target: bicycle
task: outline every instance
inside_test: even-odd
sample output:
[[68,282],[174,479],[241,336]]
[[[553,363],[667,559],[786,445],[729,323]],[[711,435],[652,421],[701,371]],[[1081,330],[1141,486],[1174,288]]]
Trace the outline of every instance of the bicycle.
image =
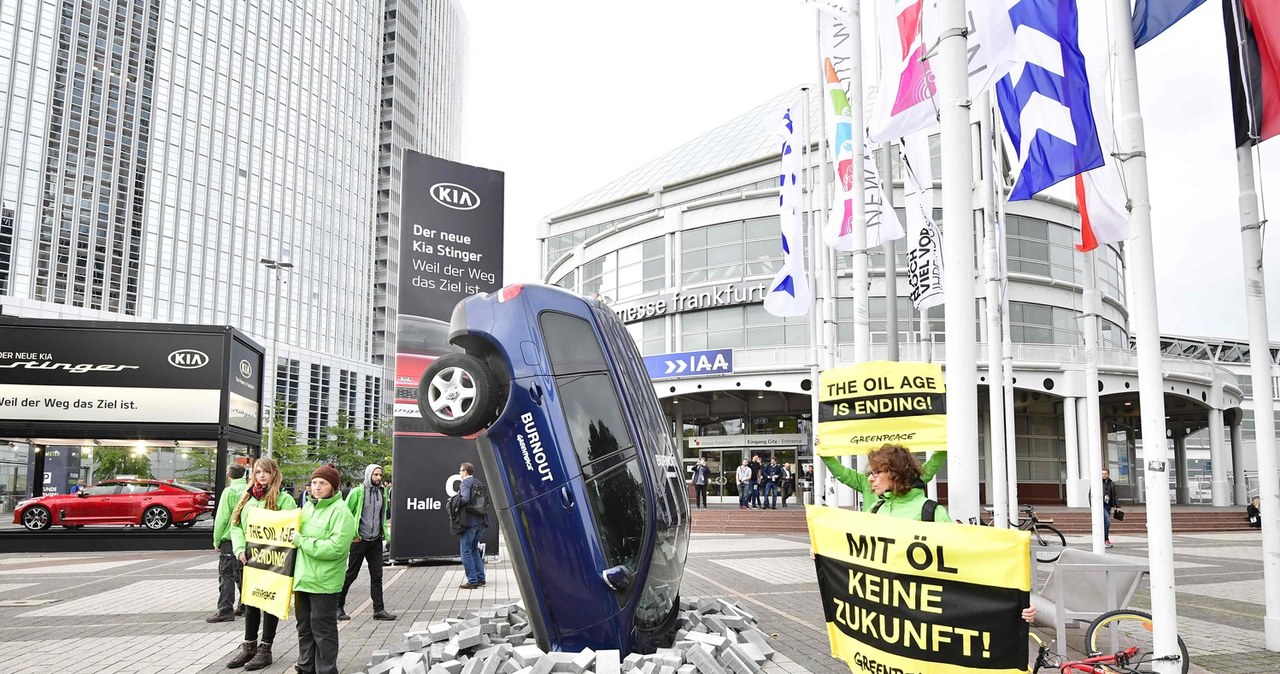
[[1177,641],[1179,651],[1177,655],[1155,656],[1152,635],[1152,618],[1149,613],[1135,609],[1119,609],[1102,614],[1091,623],[1085,633],[1085,646],[1090,656],[1080,660],[1064,660],[1052,652],[1050,647],[1033,632],[1029,633],[1038,645],[1037,659],[1032,670],[1033,674],[1047,668],[1056,670],[1061,674],[1072,672],[1087,674],[1141,674],[1153,672],[1154,662],[1173,660],[1180,662],[1180,671],[1185,674],[1189,671],[1189,654],[1180,636]]
[[[1020,509],[1026,517],[1018,521],[1016,528],[1020,530],[1032,532],[1032,543],[1037,561],[1044,563],[1054,563],[1060,558],[1062,550],[1066,547],[1065,536],[1057,529],[1050,524],[1051,520],[1041,520],[1036,517],[1035,510],[1032,505],[1022,505]],[[994,518],[979,520],[983,526],[994,526]],[[989,506],[983,509],[988,512],[993,511]]]

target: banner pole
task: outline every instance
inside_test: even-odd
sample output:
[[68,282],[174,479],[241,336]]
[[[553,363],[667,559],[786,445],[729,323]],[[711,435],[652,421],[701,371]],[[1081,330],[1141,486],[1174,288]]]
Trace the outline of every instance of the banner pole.
[[991,479],[987,486],[988,501],[992,504],[994,525],[1002,528],[1008,525],[1008,500],[1003,390],[1001,326],[1002,317],[999,288],[1000,268],[999,270],[995,201],[995,182],[997,178],[994,161],[993,144],[994,140],[993,109],[989,93],[983,92],[974,108],[979,114],[979,150],[983,178],[980,183],[983,217],[985,298],[987,326],[988,421],[991,465],[989,472]]
[[1083,306],[1085,353],[1085,366],[1084,383],[1086,390],[1086,416],[1084,426],[1083,439],[1079,444],[1087,454],[1088,473],[1085,477],[1090,487],[1091,539],[1093,552],[1102,554],[1105,550],[1105,533],[1101,476],[1103,465],[1101,439],[1100,393],[1098,387],[1098,313],[1100,309],[1100,299],[1096,284],[1096,249],[1084,253],[1084,284]]

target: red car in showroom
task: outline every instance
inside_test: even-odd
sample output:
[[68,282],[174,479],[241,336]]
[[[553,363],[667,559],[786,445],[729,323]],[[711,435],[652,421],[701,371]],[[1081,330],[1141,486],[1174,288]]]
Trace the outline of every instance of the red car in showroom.
[[55,524],[67,528],[78,528],[85,525],[140,525],[152,530],[161,530],[173,525],[183,528],[192,526],[197,520],[211,512],[211,494],[198,488],[180,483],[137,479],[115,479],[105,481],[72,494],[57,494],[28,499],[18,503],[14,512],[14,522],[32,531],[43,531]]

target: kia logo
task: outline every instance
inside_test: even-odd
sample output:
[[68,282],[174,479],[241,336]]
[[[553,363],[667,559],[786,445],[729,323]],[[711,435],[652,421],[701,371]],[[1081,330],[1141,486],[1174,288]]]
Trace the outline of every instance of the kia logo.
[[247,378],[251,376],[252,372],[252,368],[250,362],[246,360],[241,360],[239,363],[239,369],[241,376]]
[[200,351],[192,349],[183,349],[172,352],[168,357],[168,362],[175,367],[183,369],[198,369],[208,364],[209,358],[206,354]]
[[472,210],[479,206],[481,200],[476,193],[467,187],[451,183],[438,183],[431,186],[430,193],[433,199],[440,204],[446,207],[457,210]]

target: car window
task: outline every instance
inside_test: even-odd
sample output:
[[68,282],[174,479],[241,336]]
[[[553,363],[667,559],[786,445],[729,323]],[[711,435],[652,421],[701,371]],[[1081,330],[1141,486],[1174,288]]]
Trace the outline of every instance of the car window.
[[605,373],[562,376],[556,377],[556,382],[574,449],[582,466],[634,445],[631,433],[620,408],[619,401],[610,376]]
[[559,375],[604,370],[606,367],[604,355],[599,344],[597,336],[590,323],[580,318],[560,313],[547,311],[541,314],[539,319],[543,335],[543,340],[554,374]]
[[157,485],[146,483],[130,483],[125,485],[125,486],[121,493],[130,495],[143,494],[159,489]]
[[585,483],[598,535],[604,547],[605,558],[609,566],[622,565],[634,572],[641,553],[647,521],[647,509],[640,464],[637,460],[633,459]]
[[200,487],[183,483],[171,482],[170,485],[172,486],[188,492],[200,493],[208,490],[206,490]]
[[119,493],[122,485],[119,483],[105,483],[103,484],[96,485],[86,490],[90,496],[100,496],[113,495]]

